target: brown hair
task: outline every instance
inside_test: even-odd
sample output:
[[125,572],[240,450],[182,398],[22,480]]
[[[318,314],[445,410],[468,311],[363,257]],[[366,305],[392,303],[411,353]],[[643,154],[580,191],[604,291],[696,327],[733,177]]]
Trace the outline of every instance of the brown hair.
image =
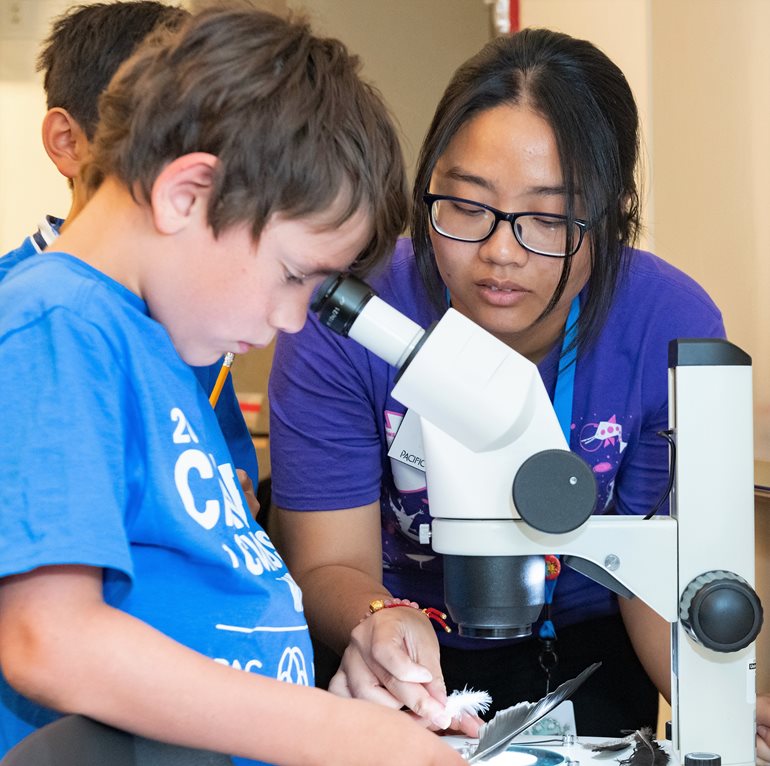
[[149,200],[152,186],[163,166],[178,157],[198,150],[219,157],[207,217],[215,235],[234,224],[249,224],[255,240],[273,212],[296,218],[326,211],[342,196],[347,205],[334,224],[338,225],[362,208],[370,214],[373,228],[370,240],[354,266],[362,274],[391,250],[406,221],[408,207],[403,162],[397,133],[378,92],[358,77],[359,62],[338,40],[315,37],[304,19],[289,20],[242,6],[201,11],[175,35],[154,36],[121,68],[100,102],[100,122],[95,141],[93,161],[84,174],[92,188],[109,174],[125,184],[138,199]]
[[37,69],[44,73],[44,84],[48,109],[58,107],[66,109],[82,128],[89,141],[93,140],[98,119],[98,97],[106,88],[118,68],[134,51],[142,40],[153,30],[178,28],[190,14],[183,9],[152,0],[139,0],[134,2],[113,2],[74,6],[55,19],[49,35],[43,44],[37,62]]

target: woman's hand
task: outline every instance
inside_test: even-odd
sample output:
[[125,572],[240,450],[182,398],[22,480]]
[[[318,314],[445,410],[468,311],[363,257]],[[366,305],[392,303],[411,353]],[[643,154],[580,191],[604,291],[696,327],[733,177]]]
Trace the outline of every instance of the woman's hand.
[[382,562],[380,505],[378,500],[364,506],[332,511],[298,512],[277,508],[271,509],[272,535],[277,529],[281,543],[280,549],[293,576],[302,589],[306,617],[317,638],[343,657],[340,668],[328,688],[339,696],[365,699],[397,710],[405,706],[426,726],[447,730],[448,726],[475,737],[481,722],[471,715],[452,722],[445,712],[446,692],[439,660],[439,647],[433,624],[422,611],[406,607],[383,609],[362,619],[371,600],[393,598],[382,585]]
[[439,729],[454,728],[469,736],[477,736],[480,720],[466,714],[454,722],[445,709],[447,696],[439,661],[440,651],[434,628],[427,616],[415,608],[393,608],[381,610],[366,618],[352,631],[350,642],[343,655],[339,670],[330,682],[329,690],[340,696],[360,698],[396,709],[406,706],[427,727]]

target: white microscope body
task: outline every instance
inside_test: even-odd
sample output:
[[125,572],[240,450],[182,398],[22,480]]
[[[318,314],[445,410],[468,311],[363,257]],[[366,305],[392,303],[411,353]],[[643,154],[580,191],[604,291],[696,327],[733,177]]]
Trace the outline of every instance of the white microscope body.
[[[433,550],[444,554],[447,603],[463,634],[492,637],[525,634],[542,606],[543,555],[560,553],[563,562],[624,596],[638,596],[672,625],[672,746],[679,763],[690,753],[718,753],[723,766],[753,766],[755,759],[755,643],[763,611],[754,591],[752,388],[750,358],[725,341],[674,341],[669,352],[669,418],[677,453],[670,517],[590,516],[591,471],[568,448],[536,366],[451,308],[428,333],[380,300],[362,282],[342,277],[326,282],[313,307],[327,326],[362,343],[401,371],[392,395],[420,417],[431,511]],[[729,447],[723,442],[729,428]]]

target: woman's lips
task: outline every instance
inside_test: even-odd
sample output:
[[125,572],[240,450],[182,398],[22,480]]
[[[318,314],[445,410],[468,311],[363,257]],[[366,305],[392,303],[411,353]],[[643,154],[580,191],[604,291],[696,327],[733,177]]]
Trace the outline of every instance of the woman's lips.
[[505,307],[515,305],[525,298],[529,291],[516,283],[508,282],[500,282],[488,280],[484,280],[476,283],[481,298],[486,302],[492,305]]

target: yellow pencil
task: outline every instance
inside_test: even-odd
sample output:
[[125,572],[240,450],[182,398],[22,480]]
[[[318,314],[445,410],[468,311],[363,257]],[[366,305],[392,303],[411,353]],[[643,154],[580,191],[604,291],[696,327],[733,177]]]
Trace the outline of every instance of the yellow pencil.
[[228,351],[224,358],[223,363],[209,398],[210,403],[212,407],[215,407],[225,383],[234,359],[234,353]]

